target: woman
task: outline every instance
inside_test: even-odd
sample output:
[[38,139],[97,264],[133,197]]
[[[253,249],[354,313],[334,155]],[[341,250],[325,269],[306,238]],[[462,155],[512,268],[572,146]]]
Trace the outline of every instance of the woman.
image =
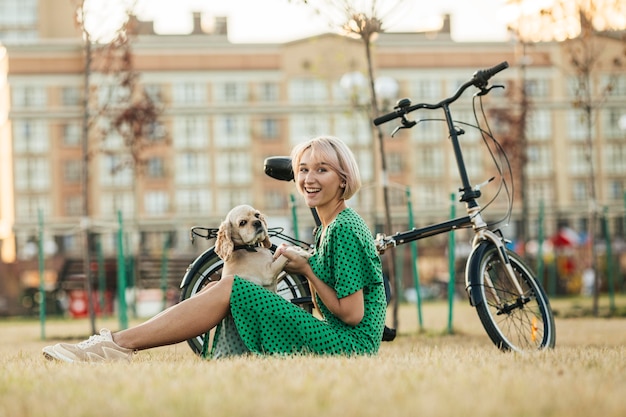
[[221,322],[230,312],[242,340],[248,351],[259,354],[376,354],[381,343],[386,311],[386,302],[380,261],[370,231],[361,217],[345,203],[357,192],[361,184],[357,165],[352,153],[345,144],[333,137],[318,137],[295,147],[291,156],[298,191],[302,194],[307,205],[316,209],[322,224],[315,236],[316,245],[314,255],[308,260],[289,250],[289,246],[279,246],[276,255],[283,254],[291,260],[286,268],[288,272],[304,275],[308,281],[323,319],[318,319],[279,296],[236,276],[224,276],[215,284],[195,296],[169,308],[142,324],[113,334],[105,329],[80,344],[60,344],[44,347],[43,352],[47,358],[68,361],[101,361],[119,359],[129,359],[134,351],[177,343],[207,332]]

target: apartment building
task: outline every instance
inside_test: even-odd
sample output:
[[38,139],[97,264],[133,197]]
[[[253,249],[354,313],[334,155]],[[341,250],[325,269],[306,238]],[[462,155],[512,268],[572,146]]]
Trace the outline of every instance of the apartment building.
[[[262,163],[267,156],[287,155],[294,144],[316,135],[331,134],[344,139],[356,153],[365,187],[351,203],[375,230],[381,230],[384,220],[377,131],[370,126],[366,91],[354,83],[347,90],[342,79],[367,72],[363,43],[332,33],[280,44],[234,44],[228,41],[226,19],[218,18],[213,33],[203,33],[196,15],[196,27],[190,35],[155,35],[149,22],[141,22],[141,33],[133,40],[134,65],[146,90],[157,99],[164,110],[151,147],[146,149],[147,166],[142,176],[129,169],[117,169],[126,152],[120,137],[112,133],[101,139],[92,131],[86,155],[82,136],[84,84],[84,46],[72,20],[72,11],[62,0],[46,1],[27,0],[0,4],[19,6],[19,25],[0,12],[0,106],[1,186],[0,236],[4,262],[31,258],[41,214],[51,255],[69,257],[80,257],[82,228],[87,223],[93,232],[101,235],[105,257],[115,254],[118,212],[122,214],[130,246],[140,255],[159,256],[166,241],[173,243],[172,254],[189,258],[199,250],[189,245],[188,230],[193,225],[217,226],[226,212],[236,204],[249,203],[264,211],[275,225],[291,230],[293,185],[265,177]],[[395,81],[398,97],[386,97],[379,106],[389,111],[397,98],[408,97],[414,102],[437,102],[451,94],[476,71],[506,60],[512,65],[492,81],[507,88],[494,90],[484,101],[486,108],[515,109],[520,105],[507,94],[525,84],[531,104],[527,130],[526,206],[517,195],[505,233],[515,240],[524,209],[532,222],[529,238],[536,238],[540,201],[545,207],[545,236],[553,235],[563,223],[584,233],[589,209],[589,171],[585,143],[586,134],[579,110],[574,107],[573,81],[565,49],[558,43],[531,44],[522,56],[514,42],[457,43],[451,39],[448,24],[435,33],[382,33],[372,46],[375,76]],[[390,138],[394,123],[382,127],[394,232],[407,227],[407,194],[409,190],[417,226],[444,220],[450,213],[451,194],[458,193],[457,167],[439,114],[422,112],[414,115],[421,123]],[[623,72],[609,71],[593,75],[597,90],[611,80],[613,87],[592,128],[598,203],[608,210],[611,233],[624,236],[624,191],[626,187],[626,76]],[[466,133],[461,139],[471,180],[477,184],[488,180],[495,169],[478,131],[461,123]],[[509,209],[506,192],[515,193],[496,181],[484,187],[485,201],[495,198],[488,211],[492,219],[505,219]],[[474,124],[471,93],[459,100],[454,116],[461,122]],[[311,229],[312,220],[296,195],[296,209],[302,234]],[[103,100],[106,84],[95,75],[90,86],[90,100]],[[83,168],[87,156],[89,171],[87,218],[84,213]],[[505,127],[492,118],[491,127],[496,134],[506,134]],[[607,50],[620,51],[621,43],[607,40]]]

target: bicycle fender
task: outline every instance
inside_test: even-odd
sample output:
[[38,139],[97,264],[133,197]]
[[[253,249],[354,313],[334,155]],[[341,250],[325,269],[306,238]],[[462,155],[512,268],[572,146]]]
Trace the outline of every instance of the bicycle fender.
[[474,289],[475,287],[477,292],[481,282],[479,275],[472,272],[479,270],[480,262],[487,250],[493,243],[489,241],[482,241],[470,254],[466,262],[465,275],[466,291],[468,294],[470,305],[474,307],[478,304],[475,295]]
[[187,268],[185,273],[182,278],[181,283],[179,287],[181,289],[185,288],[189,284],[192,277],[188,274],[189,270],[193,268],[197,264],[206,262],[206,258],[207,258],[213,255],[215,251],[215,247],[213,246],[205,251],[197,257],[192,262]]

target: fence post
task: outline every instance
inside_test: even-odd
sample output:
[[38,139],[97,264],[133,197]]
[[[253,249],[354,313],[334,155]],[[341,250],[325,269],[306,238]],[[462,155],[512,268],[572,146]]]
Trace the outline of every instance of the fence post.
[[101,239],[101,235],[96,235],[96,246],[98,281],[99,303],[101,314],[104,315],[105,309],[105,297],[106,285],[104,265],[104,260]]
[[163,244],[162,257],[161,272],[161,276],[160,283],[162,294],[162,311],[167,307],[167,289],[168,283],[167,283],[169,252],[170,242],[170,238],[169,234],[167,234]]
[[538,232],[538,240],[537,263],[537,274],[538,282],[545,286],[547,286],[545,282],[543,281],[544,277],[544,263],[543,252],[544,230],[544,203],[542,198],[539,204]]
[[614,291],[614,269],[613,264],[612,253],[611,240],[608,225],[608,207],[605,206],[602,221],[603,233],[605,238],[606,252],[606,266],[608,281],[608,286],[610,306],[610,311],[612,314],[615,310]]
[[123,228],[122,212],[118,209],[118,224],[119,224],[117,240],[118,246],[118,269],[117,267],[118,275],[118,279],[117,283],[118,287],[119,309],[119,325],[120,329],[125,329],[128,327],[128,323],[126,299],[126,269],[124,253],[123,238],[124,233]]
[[[413,281],[416,293],[416,302],[419,327],[420,331],[423,330],[423,325],[421,292],[420,285],[418,263],[418,249],[416,240],[410,243],[411,252]],[[410,229],[414,229],[414,222],[412,206],[410,187],[406,187],[406,192],[409,228]]]
[[290,194],[290,200],[292,219],[293,228],[294,234],[294,238],[299,241],[299,232],[297,215],[297,211],[294,194]]
[[44,257],[44,228],[43,213],[41,209],[38,209],[38,255],[39,277],[39,290],[40,302],[39,306],[40,328],[40,337],[42,341],[46,339],[45,329],[46,315],[46,303],[44,267],[45,260]]
[[[449,232],[448,248],[449,256],[449,273],[448,296],[449,309],[448,320],[448,333],[452,335],[453,329],[452,323],[453,321],[453,304],[455,281],[455,235],[454,230]],[[451,218],[455,218],[456,214],[455,205],[455,194],[451,193],[451,199],[450,214]]]

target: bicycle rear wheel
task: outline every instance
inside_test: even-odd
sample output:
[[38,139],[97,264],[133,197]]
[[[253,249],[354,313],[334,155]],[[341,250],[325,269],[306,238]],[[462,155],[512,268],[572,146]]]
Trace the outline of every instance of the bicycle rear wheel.
[[[223,267],[223,262],[211,248],[203,253],[190,265],[185,274],[182,281],[181,287],[180,302],[195,295],[211,282],[219,281]],[[278,278],[277,289],[277,293],[286,299],[300,306],[309,312],[312,312],[313,306],[309,287],[305,277],[298,275],[292,275],[283,272]],[[209,339],[203,334],[188,340],[187,342],[193,351],[197,354],[202,354],[205,341]],[[272,252],[276,250],[276,244],[271,247]]]
[[553,348],[555,344],[555,330],[554,317],[547,296],[532,272],[516,253],[506,250],[516,277],[523,292],[522,297],[507,275],[504,264],[501,260],[496,246],[490,242],[484,242],[479,245],[468,267],[472,300],[482,324],[490,338],[500,350],[526,351]]

